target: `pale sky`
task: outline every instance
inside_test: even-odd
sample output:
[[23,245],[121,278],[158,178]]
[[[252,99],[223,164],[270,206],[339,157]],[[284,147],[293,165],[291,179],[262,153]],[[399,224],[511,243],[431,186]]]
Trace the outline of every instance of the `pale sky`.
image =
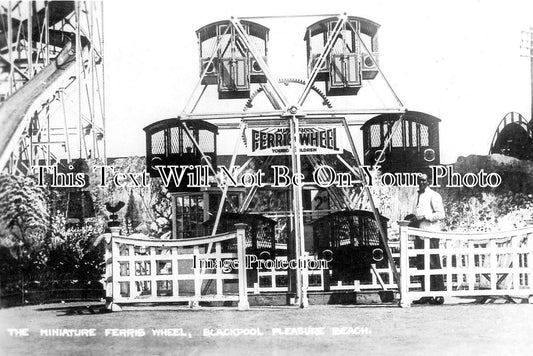
[[[234,1],[113,1],[105,0],[105,53],[108,157],[144,155],[145,145],[143,127],[155,121],[176,116],[180,114],[198,79],[198,50],[195,31],[206,24],[232,17],[345,13],[373,20],[381,25],[379,32],[380,67],[406,108],[431,114],[441,119],[440,133],[441,163],[454,163],[457,157],[472,154],[487,154],[496,127],[506,113],[512,111],[521,112],[529,121],[531,108],[529,58],[520,57],[521,31],[533,25],[533,4],[529,1],[368,1]],[[270,28],[269,67],[276,78],[305,78],[306,72],[304,37],[305,29],[320,18],[253,20]],[[367,107],[391,103],[390,94],[383,91],[377,84],[351,100],[357,105]],[[212,101],[205,101],[209,109],[201,104],[197,111],[212,111],[216,104],[219,110],[235,107],[237,112],[243,108],[243,102]],[[232,149],[220,142],[233,136],[226,131],[219,136],[219,153],[230,154]]]

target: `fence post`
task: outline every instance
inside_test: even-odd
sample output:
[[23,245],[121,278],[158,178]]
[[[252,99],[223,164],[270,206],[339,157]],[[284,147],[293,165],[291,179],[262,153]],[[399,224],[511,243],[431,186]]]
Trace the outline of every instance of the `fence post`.
[[114,257],[119,254],[118,248],[115,244],[113,240],[113,236],[120,236],[120,227],[110,227],[111,233],[105,233],[106,249],[106,278],[108,282],[106,284],[106,308],[112,311],[122,311],[122,309],[119,305],[114,303],[114,296],[115,292],[120,290],[116,283],[116,277],[118,276],[119,270],[115,264]]
[[244,310],[249,309],[249,304],[247,296],[247,288],[246,261],[246,240],[245,233],[247,224],[239,223],[234,225],[237,229],[236,233],[237,243],[238,269],[239,287],[239,295],[238,310]]
[[[529,272],[533,272],[533,268],[532,264],[533,262],[533,241],[529,240],[533,238],[533,233],[529,233],[526,238],[526,242],[528,249],[528,253],[524,255],[525,262],[524,260],[523,262],[523,266],[526,267]],[[527,280],[527,287],[530,291],[532,289],[531,285],[533,282],[530,277]],[[530,294],[527,299],[529,304],[533,304],[533,295],[531,294]],[[517,265],[513,267],[516,268],[518,274],[518,269],[519,265]],[[528,223],[528,227],[532,225],[531,223]],[[517,247],[518,249],[518,245],[517,243]],[[519,288],[518,284],[517,287]]]
[[110,232],[103,234],[105,245],[105,252],[104,256],[105,270],[104,278],[105,294],[106,306],[111,304],[113,299],[112,280],[113,277],[112,268],[113,267],[111,245],[112,240]]
[[402,220],[398,221],[400,236],[400,300],[399,307],[411,307],[411,302],[408,291],[409,291],[409,265],[408,242],[408,227],[409,221]]

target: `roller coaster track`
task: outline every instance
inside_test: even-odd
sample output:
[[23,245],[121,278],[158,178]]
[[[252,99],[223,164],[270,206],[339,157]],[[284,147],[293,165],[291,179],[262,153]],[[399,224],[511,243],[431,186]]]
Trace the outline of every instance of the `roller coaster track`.
[[[4,100],[0,107],[0,168],[16,174],[29,174],[36,165],[71,162],[76,147],[80,153],[78,159],[105,155],[105,146],[98,150],[97,138],[104,138],[103,91],[103,75],[94,74],[95,68],[104,61],[98,43],[102,43],[97,21],[93,15],[98,15],[96,2],[52,1],[40,5],[36,2],[9,2],[8,7],[0,4],[0,81],[0,98]],[[94,144],[90,149],[86,141],[90,134]],[[70,136],[77,136],[77,140]]]
[[[3,129],[0,135],[0,166],[4,168],[9,157],[19,142],[19,138],[23,135],[25,130],[29,125],[31,118],[34,112],[39,111],[41,104],[41,99],[45,100],[52,95],[60,87],[64,85],[64,79],[67,74],[71,73],[75,62],[75,55],[70,54],[73,45],[70,42],[59,55],[55,62],[49,65],[42,70],[30,80],[20,89],[7,99],[0,108],[0,125]],[[62,66],[57,64],[61,62],[65,63]]]
[[494,151],[495,145],[501,132],[507,125],[512,123],[518,125],[524,129],[527,133],[529,137],[533,137],[533,129],[530,123],[528,123],[524,117],[520,114],[516,112],[509,112],[503,117],[498,126],[494,134],[490,147],[489,154],[495,153]]

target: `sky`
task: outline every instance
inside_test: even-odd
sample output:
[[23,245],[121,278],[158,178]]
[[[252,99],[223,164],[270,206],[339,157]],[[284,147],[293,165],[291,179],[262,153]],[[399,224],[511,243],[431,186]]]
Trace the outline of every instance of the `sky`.
[[[181,113],[198,79],[198,48],[195,31],[204,25],[232,17],[336,14],[340,13],[367,18],[381,25],[379,32],[380,67],[406,109],[425,112],[441,119],[440,134],[441,163],[454,163],[459,155],[487,154],[496,128],[505,114],[511,111],[520,112],[527,120],[531,120],[530,59],[521,56],[521,31],[533,26],[533,5],[531,1],[420,1],[416,0],[402,1],[263,1],[137,1],[104,0],[104,14],[107,132],[108,157],[144,155],[145,141],[143,127],[158,120],[175,117]],[[321,18],[279,18],[253,20],[270,28],[269,67],[276,78],[306,78],[304,34],[307,27]],[[388,106],[395,103],[386,87],[377,82],[349,102],[356,107]],[[206,95],[206,99],[200,102],[197,111],[225,110],[242,111],[243,101],[218,101]],[[231,154],[232,145],[225,145],[238,135],[226,130],[219,135],[219,154]],[[359,130],[354,128],[356,142],[360,143]]]

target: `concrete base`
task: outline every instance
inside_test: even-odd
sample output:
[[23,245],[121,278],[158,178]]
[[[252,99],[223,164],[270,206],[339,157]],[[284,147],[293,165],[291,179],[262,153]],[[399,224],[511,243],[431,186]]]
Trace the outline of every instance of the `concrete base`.
[[112,312],[121,312],[122,310],[121,306],[112,302],[107,302],[105,306],[106,309]]
[[394,300],[394,295],[393,291],[361,291],[357,292],[349,291],[332,291],[328,292],[313,292],[308,294],[309,304],[319,305],[324,304],[330,305],[333,304],[338,304],[342,305],[351,304],[367,305],[376,304],[392,303]]
[[[236,308],[240,310],[245,310],[255,306],[297,306],[301,303],[295,303],[297,299],[294,294],[279,292],[266,292],[259,294],[248,294],[248,303],[240,303],[236,301],[211,301],[193,302],[171,303],[143,303],[125,304],[124,307],[129,310],[130,306],[135,306],[136,308],[143,307],[170,305],[174,306],[179,305],[186,308],[197,309],[204,307],[208,308],[213,307],[225,307]],[[308,305],[398,305],[398,299],[394,296],[394,291],[331,291],[327,292],[308,292],[307,299]],[[112,302],[107,302],[105,308],[111,311],[123,311],[121,306]]]
[[241,301],[239,302],[238,303],[238,310],[247,310],[251,307],[250,306],[248,301]]
[[[329,292],[308,292],[307,296],[309,305],[347,305],[354,304],[363,305],[384,304],[395,303],[394,291],[362,291],[358,292],[350,291],[331,291]],[[251,306],[282,306],[291,305],[291,300],[294,300],[294,296],[284,293],[269,292],[271,293],[249,294],[248,299]]]
[[250,306],[282,306],[293,305],[295,300],[294,296],[290,294],[279,292],[266,292],[268,293],[254,294],[249,294],[248,299]]

